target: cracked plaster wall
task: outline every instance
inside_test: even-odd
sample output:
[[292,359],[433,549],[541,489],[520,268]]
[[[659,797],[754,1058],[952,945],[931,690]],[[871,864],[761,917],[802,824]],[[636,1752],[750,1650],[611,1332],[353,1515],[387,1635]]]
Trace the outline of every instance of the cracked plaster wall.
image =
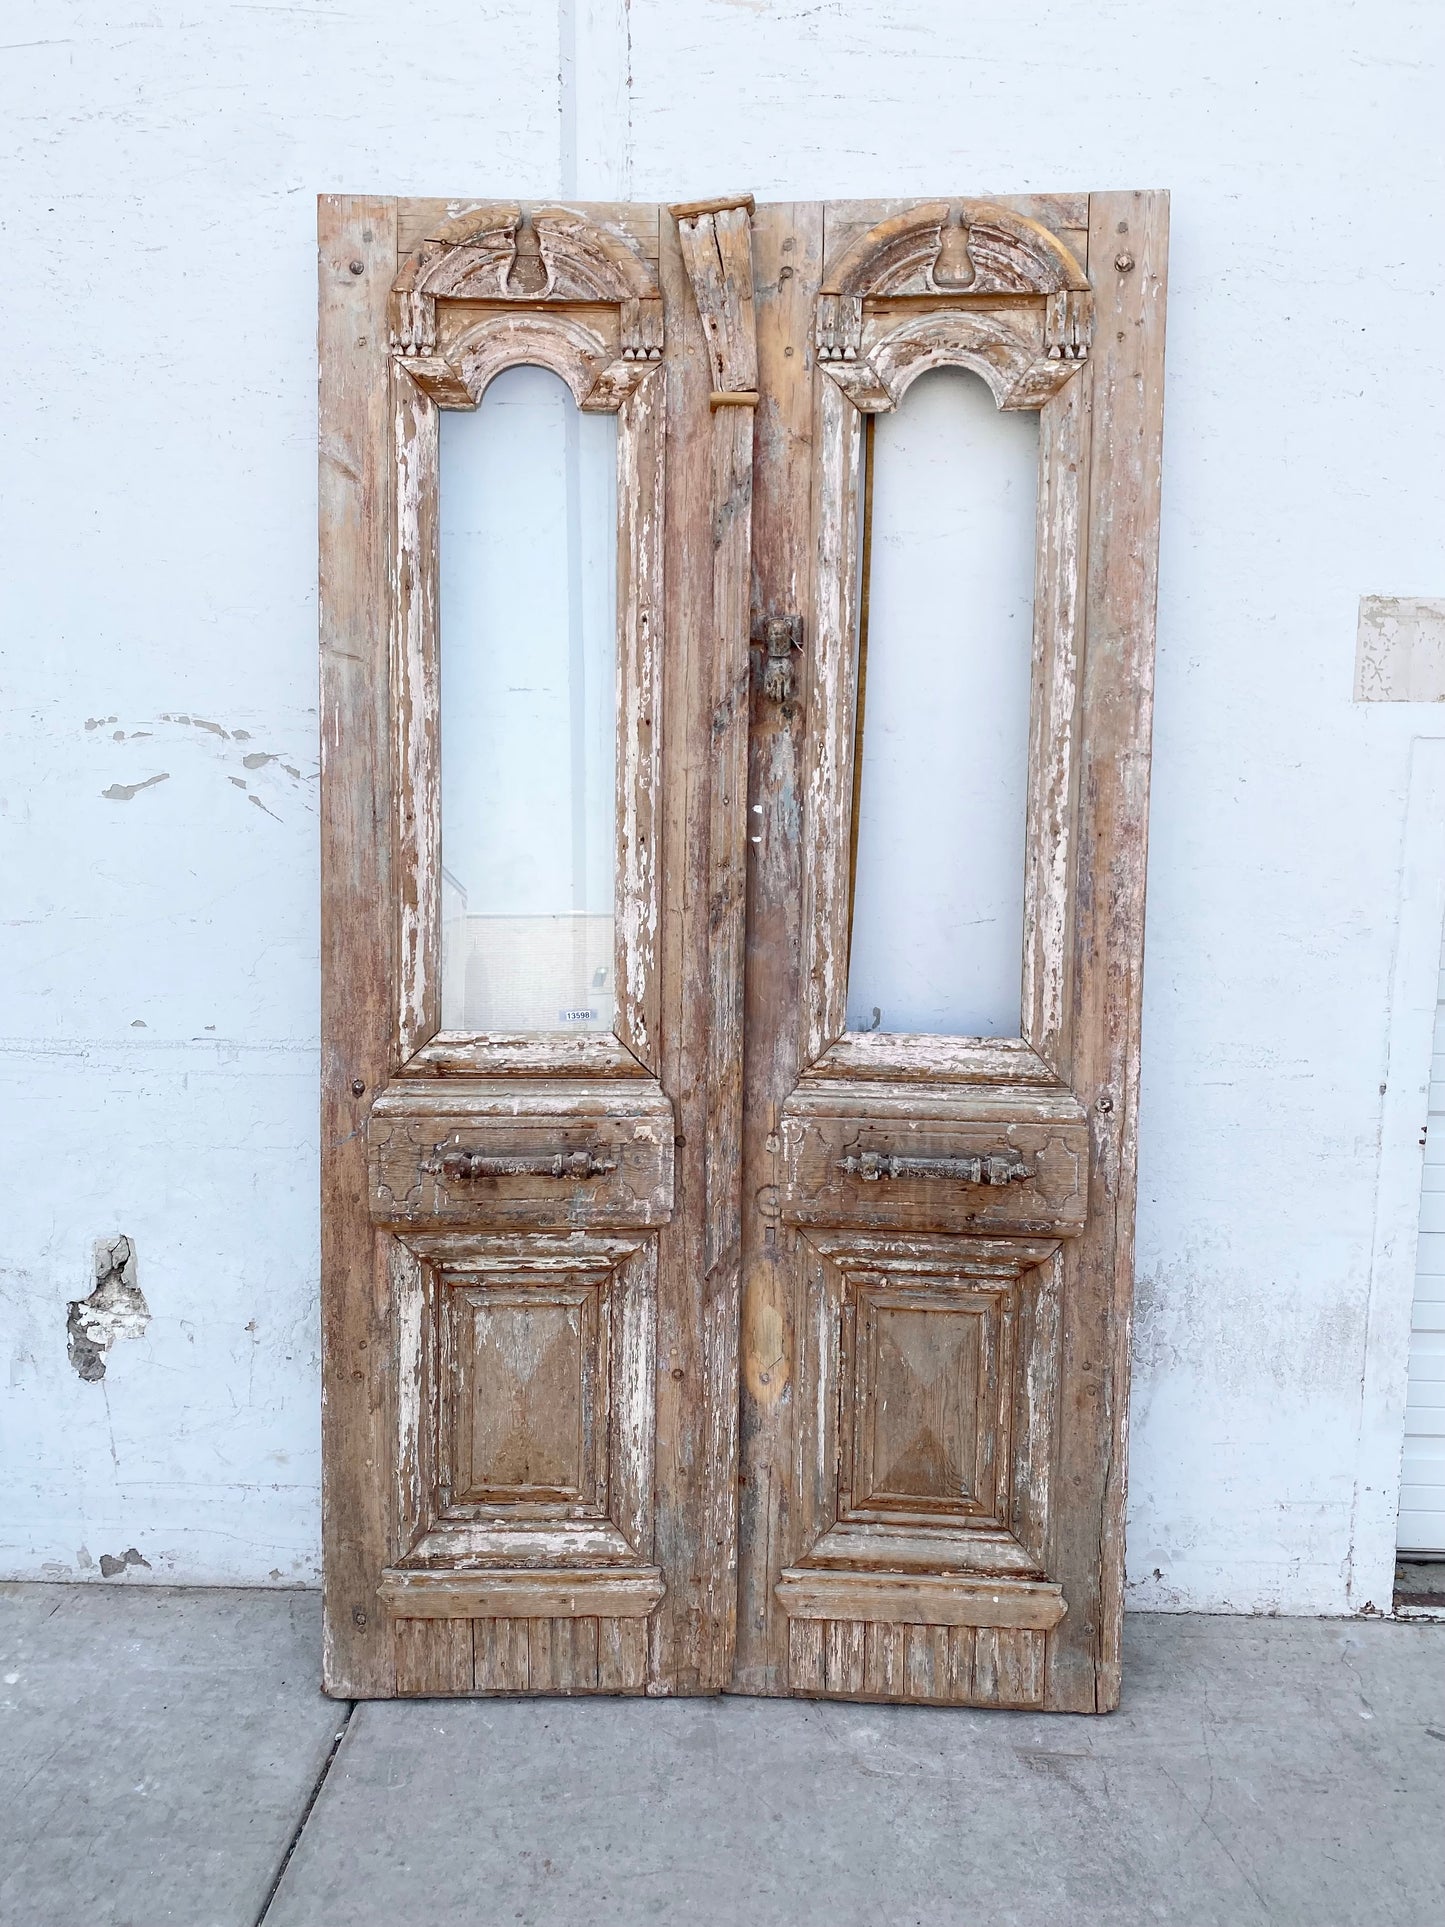
[[[746,186],[763,198],[1167,185],[1174,195],[1154,834],[1151,870],[1130,1555],[1138,1604],[1316,1612],[1364,1604],[1351,1576],[1365,1468],[1361,1387],[1408,739],[1441,731],[1431,708],[1350,703],[1358,596],[1441,592],[1442,405],[1436,371],[1441,168],[1431,83],[1443,49],[1440,10],[1422,0],[1264,10],[1240,0],[1031,0],[1010,10],[909,0],[418,1],[403,23],[383,0],[257,8],[14,0],[5,13],[0,193],[13,272],[7,279],[4,793],[5,1078],[0,1330],[10,1386],[1,1421],[0,1573],[57,1576],[152,1580],[310,1582],[317,1572],[314,194],[323,189],[673,198]],[[151,1320],[85,1383],[67,1361],[67,1308],[93,1288],[96,1239],[132,1238]]]

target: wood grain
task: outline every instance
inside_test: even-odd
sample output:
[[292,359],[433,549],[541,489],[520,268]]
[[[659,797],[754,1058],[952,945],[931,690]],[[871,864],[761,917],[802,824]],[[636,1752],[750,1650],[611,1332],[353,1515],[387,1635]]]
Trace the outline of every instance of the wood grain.
[[[352,1694],[752,1691],[1096,1711],[1117,1701],[1167,197],[1114,194],[768,206],[733,196],[674,208],[332,200],[321,203],[323,800],[323,1273],[327,1690]],[[439,1031],[436,409],[473,406],[492,372],[522,357],[557,368],[582,406],[619,412],[618,1036],[481,1037]],[[1041,411],[1021,1039],[846,1036],[862,411],[890,409],[921,369],[952,364],[981,373],[1000,405]],[[748,643],[756,622],[787,617],[803,653],[754,676]]]
[[395,1686],[394,1640],[374,1598],[375,1577],[393,1551],[395,1485],[386,1472],[396,1454],[397,1427],[390,1359],[389,1274],[366,1210],[364,1121],[370,1094],[387,1080],[392,1050],[392,923],[378,908],[391,902],[390,851],[382,827],[389,818],[388,556],[393,473],[386,317],[397,260],[396,204],[391,200],[328,195],[319,201],[321,794],[322,859],[326,883],[322,905],[321,1235],[323,1383],[323,1678],[326,1691],[344,1698],[390,1694]]
[[1082,675],[1077,819],[1074,832],[1071,1008],[1065,1072],[1090,1117],[1093,1137],[1089,1228],[1064,1255],[1062,1388],[1057,1454],[1060,1489],[1050,1568],[1064,1585],[1071,1613],[1050,1643],[1047,1701],[1068,1710],[1108,1710],[1118,1702],[1122,1607],[1129,1350],[1137,1164],[1137,1118],[1162,423],[1168,196],[1161,193],[1118,193],[1091,197],[1089,262],[1099,312],[1094,355],[1085,654]]
[[378,1593],[389,1611],[401,1619],[450,1621],[455,1619],[591,1617],[646,1618],[662,1597],[664,1586],[660,1569],[551,1571],[528,1569],[496,1569],[483,1572],[423,1572],[388,1567],[382,1574]]
[[[743,1158],[740,1511],[736,1691],[780,1690],[785,1680],[786,1623],[774,1594],[775,1571],[805,1550],[793,1542],[788,1500],[796,1395],[793,1383],[798,1267],[795,1235],[780,1217],[780,1115],[801,1069],[799,1027],[804,673],[796,674],[794,698],[775,702],[765,695],[760,650],[750,694]],[[759,209],[754,222],[759,403],[755,424],[753,565],[756,623],[775,616],[801,616],[804,660],[810,649],[813,313],[822,259],[822,208],[814,203]]]
[[399,1695],[430,1696],[470,1695],[474,1689],[473,1639],[472,1622],[464,1617],[393,1620],[392,1629],[396,1691]]

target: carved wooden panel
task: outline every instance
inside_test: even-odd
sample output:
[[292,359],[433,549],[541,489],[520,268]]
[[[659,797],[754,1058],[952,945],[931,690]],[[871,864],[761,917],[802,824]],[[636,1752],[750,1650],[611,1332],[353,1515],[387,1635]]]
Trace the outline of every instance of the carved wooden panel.
[[673,1109],[659,1089],[640,1079],[607,1083],[530,1079],[522,1096],[502,1078],[477,1079],[461,1089],[449,1078],[433,1084],[417,1079],[398,1080],[375,1102],[368,1123],[372,1211],[378,1222],[391,1224],[588,1225],[616,1227],[660,1225],[673,1209]]
[[601,1422],[608,1404],[605,1276],[530,1290],[497,1282],[446,1292],[441,1329],[441,1383],[445,1386],[439,1459],[439,1505],[444,1510],[456,1505],[605,1514],[607,1455]]
[[881,1520],[918,1515],[994,1517],[999,1456],[1007,1458],[1009,1413],[1005,1391],[1012,1389],[1011,1329],[999,1311],[998,1294],[955,1288],[924,1290],[879,1279],[857,1278],[844,1315],[842,1376],[845,1424],[839,1502],[840,1518]]

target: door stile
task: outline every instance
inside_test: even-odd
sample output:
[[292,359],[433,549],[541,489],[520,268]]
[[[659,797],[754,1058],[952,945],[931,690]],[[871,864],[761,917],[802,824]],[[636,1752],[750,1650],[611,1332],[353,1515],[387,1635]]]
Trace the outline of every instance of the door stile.
[[[774,1594],[774,1569],[789,1562],[796,1530],[787,1471],[794,1445],[796,1335],[793,1282],[798,1240],[779,1210],[779,1121],[801,1070],[799,1030],[793,1015],[801,1004],[802,794],[806,664],[811,651],[813,376],[812,318],[822,267],[823,207],[817,202],[762,207],[755,214],[754,247],[758,310],[758,407],[754,478],[754,660],[751,684],[743,1147],[743,1265],[737,1660],[730,1687],[739,1693],[777,1690],[770,1651],[782,1613]],[[767,620],[797,616],[801,647],[792,653],[787,675],[768,686]]]
[[1089,1223],[1083,1236],[1066,1248],[1062,1403],[1057,1448],[1058,1477],[1065,1488],[1054,1532],[1054,1562],[1076,1606],[1051,1652],[1050,1698],[1067,1710],[1107,1711],[1119,1704],[1129,1384],[1138,1139],[1137,1127],[1160,484],[1169,203],[1165,192],[1091,195],[1088,263],[1098,309],[1093,360],[1085,660],[1083,664],[1072,952],[1070,1084],[1087,1110],[1092,1137]]
[[665,684],[662,863],[667,876],[660,950],[663,988],[660,1075],[676,1109],[676,1212],[660,1232],[655,1555],[669,1576],[668,1592],[650,1620],[652,1692],[717,1693],[731,1674],[735,1622],[738,1315],[736,1240],[737,1167],[720,1035],[742,1048],[733,1007],[740,994],[739,812],[723,805],[747,722],[728,697],[746,655],[747,515],[735,513],[741,435],[747,437],[749,487],[752,410],[711,401],[736,366],[719,367],[718,356],[738,349],[704,327],[709,316],[720,330],[729,319],[720,303],[723,246],[731,274],[745,276],[751,317],[750,204],[746,198],[695,205],[661,230],[660,269],[675,349],[668,362],[669,466],[666,559],[668,660]]
[[[1086,274],[1087,244],[1114,203],[1061,196],[1031,201],[829,205],[814,318],[811,549],[799,891],[798,1040],[789,1051],[771,984],[788,982],[788,963],[749,943],[747,1132],[748,1286],[744,1326],[740,1690],[1094,1709],[1108,1705],[1121,1599],[1104,1574],[1119,1535],[1124,1301],[1130,1261],[1121,1171],[1133,1144],[1101,1141],[1120,1098],[1090,1080],[1091,1050],[1137,1078],[1137,985],[1146,782],[1130,767],[1127,808],[1109,809],[1099,755],[1147,763],[1147,740],[1128,719],[1146,705],[1153,594],[1129,583],[1126,642],[1099,586],[1098,521],[1128,529],[1108,564],[1155,550],[1158,455],[1121,449],[1110,466],[1113,354],[1088,367],[1099,273]],[[1041,413],[1021,1031],[1015,1040],[846,1034],[862,415],[893,407],[921,368],[967,366],[989,383],[997,406]],[[985,1383],[988,1399],[963,1391],[950,1425],[968,1477],[933,1489],[925,1433],[938,1385]],[[776,812],[767,722],[757,722],[752,793],[767,836]],[[1158,422],[1159,339],[1135,356],[1129,377]],[[751,903],[765,918],[774,873],[756,844]],[[778,286],[760,275],[761,338],[769,340]],[[1108,910],[1100,904],[1101,863],[1123,868]],[[1100,297],[1102,326],[1119,333],[1117,303]],[[753,1264],[773,1239],[783,1263]],[[759,502],[784,491],[760,481]]]
[[390,1634],[375,1597],[376,1575],[388,1557],[395,1529],[393,1482],[379,1473],[391,1460],[396,1384],[389,1362],[389,1276],[365,1206],[368,1178],[364,1124],[371,1093],[383,1087],[391,1070],[393,983],[389,841],[377,828],[389,817],[388,569],[392,479],[387,309],[397,268],[397,204],[390,199],[335,196],[319,202],[320,455],[321,835],[327,885],[322,907],[321,1207],[322,1278],[348,1283],[322,1292],[323,1350],[328,1363],[322,1404],[323,1676],[327,1692],[344,1698],[388,1694],[394,1680]]

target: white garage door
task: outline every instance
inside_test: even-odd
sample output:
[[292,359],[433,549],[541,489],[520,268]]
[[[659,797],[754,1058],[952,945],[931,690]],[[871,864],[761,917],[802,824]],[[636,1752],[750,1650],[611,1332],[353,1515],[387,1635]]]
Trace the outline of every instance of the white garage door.
[[1445,959],[1443,955],[1435,1026],[1411,1346],[1398,1539],[1401,1550],[1445,1553]]

